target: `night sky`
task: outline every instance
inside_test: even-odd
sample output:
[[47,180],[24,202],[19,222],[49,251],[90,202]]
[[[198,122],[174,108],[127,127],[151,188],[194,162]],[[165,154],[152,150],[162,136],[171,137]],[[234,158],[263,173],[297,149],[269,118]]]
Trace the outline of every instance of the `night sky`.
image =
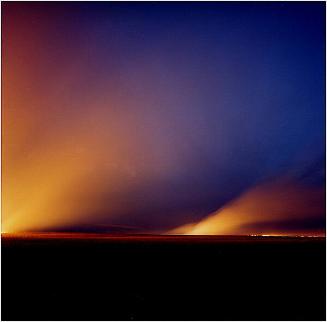
[[325,220],[325,2],[205,3],[88,3],[12,3],[2,3],[2,87],[3,209],[2,222],[4,231],[113,231],[208,234],[324,234]]

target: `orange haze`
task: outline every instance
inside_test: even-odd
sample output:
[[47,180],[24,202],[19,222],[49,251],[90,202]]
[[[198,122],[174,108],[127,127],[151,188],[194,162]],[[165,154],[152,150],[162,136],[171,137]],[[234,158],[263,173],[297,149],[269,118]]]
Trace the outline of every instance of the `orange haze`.
[[286,223],[309,220],[318,220],[325,211],[325,204],[323,201],[325,197],[325,192],[323,188],[306,187],[288,180],[280,180],[259,185],[245,192],[238,198],[197,223],[192,223],[181,226],[168,232],[172,234],[201,235],[233,235],[244,234],[249,235],[253,234],[290,235],[296,234],[315,235],[324,235],[323,231],[318,232],[314,230],[298,231],[295,233],[286,229],[281,229],[279,223]]

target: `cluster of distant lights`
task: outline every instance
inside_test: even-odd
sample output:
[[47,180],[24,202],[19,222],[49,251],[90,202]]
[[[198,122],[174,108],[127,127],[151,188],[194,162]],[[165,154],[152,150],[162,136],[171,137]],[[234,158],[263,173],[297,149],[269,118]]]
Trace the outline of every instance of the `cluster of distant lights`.
[[312,235],[286,235],[270,234],[252,234],[248,236],[255,237],[299,237],[306,238],[311,237],[309,238],[316,237],[320,237],[322,236]]

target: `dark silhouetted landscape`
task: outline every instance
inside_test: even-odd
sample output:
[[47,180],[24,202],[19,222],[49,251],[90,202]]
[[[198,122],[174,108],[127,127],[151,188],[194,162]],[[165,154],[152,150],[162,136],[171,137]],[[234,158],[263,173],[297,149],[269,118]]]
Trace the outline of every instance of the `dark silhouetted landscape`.
[[2,320],[325,320],[325,238],[238,236],[171,236],[76,234],[55,234],[2,235]]

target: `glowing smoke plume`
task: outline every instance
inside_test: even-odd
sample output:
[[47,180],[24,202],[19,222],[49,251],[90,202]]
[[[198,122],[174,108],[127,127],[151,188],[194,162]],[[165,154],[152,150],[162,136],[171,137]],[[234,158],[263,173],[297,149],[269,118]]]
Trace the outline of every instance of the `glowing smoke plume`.
[[319,219],[325,211],[324,204],[325,190],[321,188],[307,187],[289,180],[280,180],[259,185],[245,192],[237,199],[232,201],[219,210],[200,221],[195,223],[187,224],[172,230],[168,233],[175,234],[200,235],[233,235],[244,234],[248,235],[253,234],[274,234],[278,235],[299,234],[324,234],[323,228],[319,231],[309,229],[295,232],[290,231],[285,227],[285,223],[304,221],[313,221]]

